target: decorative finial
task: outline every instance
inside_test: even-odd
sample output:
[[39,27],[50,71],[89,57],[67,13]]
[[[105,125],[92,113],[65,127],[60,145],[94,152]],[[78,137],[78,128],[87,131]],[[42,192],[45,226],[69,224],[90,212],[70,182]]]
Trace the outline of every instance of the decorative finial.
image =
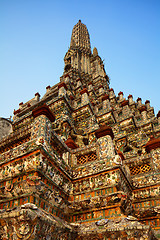
[[96,47],[94,47],[93,51],[93,55],[96,56],[98,55],[98,51]]

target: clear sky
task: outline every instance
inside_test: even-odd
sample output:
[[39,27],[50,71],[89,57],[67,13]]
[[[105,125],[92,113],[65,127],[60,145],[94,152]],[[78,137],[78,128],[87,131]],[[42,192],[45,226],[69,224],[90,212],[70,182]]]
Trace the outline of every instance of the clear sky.
[[64,64],[63,59],[69,47],[72,29],[75,24],[81,19],[82,23],[86,24],[90,34],[91,44],[92,49],[97,46],[99,54],[104,61],[106,71],[110,78],[110,87],[114,88],[116,95],[119,91],[123,91],[125,97],[132,93],[134,100],[141,96],[143,104],[148,98],[155,109],[155,115],[160,109],[159,100],[160,82],[160,0],[83,0],[79,1],[67,0],[1,0],[0,3],[0,103],[0,117],[7,117],[13,116],[13,109],[19,109],[19,102],[25,102],[34,97],[35,92],[39,92],[43,96],[46,90],[46,86],[55,84],[59,82],[59,78],[63,73]]

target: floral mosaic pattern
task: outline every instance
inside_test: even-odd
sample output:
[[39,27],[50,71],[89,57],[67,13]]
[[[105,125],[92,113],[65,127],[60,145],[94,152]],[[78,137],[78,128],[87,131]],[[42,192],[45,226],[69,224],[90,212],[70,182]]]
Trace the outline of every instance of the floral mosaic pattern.
[[49,143],[51,138],[52,126],[51,122],[49,120],[46,116],[42,115],[43,116],[38,116],[35,120],[33,124],[32,131],[32,138],[38,138],[40,137]]
[[99,158],[100,160],[108,158],[113,158],[115,155],[115,150],[111,136],[107,135],[107,136],[102,137],[97,140],[97,144],[99,145],[98,154],[99,152]]
[[154,166],[156,171],[160,171],[160,149],[156,149],[158,150],[153,150],[152,153],[152,157]]

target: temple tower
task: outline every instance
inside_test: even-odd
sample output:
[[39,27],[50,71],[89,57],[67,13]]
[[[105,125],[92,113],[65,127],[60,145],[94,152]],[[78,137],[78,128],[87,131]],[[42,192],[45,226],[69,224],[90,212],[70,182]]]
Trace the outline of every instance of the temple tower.
[[70,47],[64,58],[65,65],[63,74],[60,78],[60,82],[53,86],[47,86],[45,95],[41,98],[39,92],[26,103],[20,102],[18,110],[14,110],[13,122],[0,118],[0,239],[18,240],[22,239],[39,240],[45,239],[52,240],[115,240],[139,239],[153,240],[160,239],[160,111],[155,117],[153,108],[148,100],[143,104],[141,97],[135,102],[130,94],[127,100],[121,90],[116,97],[113,89],[109,87],[109,79],[105,71],[103,62],[96,47],[91,51],[90,39],[87,27],[79,20],[72,32]]
[[74,27],[72,31],[71,41],[70,43],[70,47],[66,55],[64,60],[65,62],[65,71],[69,69],[71,67],[74,69],[78,70],[80,72],[90,73],[91,69],[90,64],[91,50],[90,39],[88,31],[86,25],[84,25],[79,19],[79,21]]
[[102,59],[98,56],[98,52],[96,48],[93,49],[93,55],[91,49],[90,38],[88,30],[85,24],[83,24],[80,19],[79,22],[73,27],[70,45],[70,47],[66,54],[64,58],[65,67],[64,68],[64,75],[72,70],[77,72],[80,77],[88,75],[91,82],[93,82],[95,78],[99,77],[104,78],[104,82],[105,82],[109,83],[109,79],[105,71],[104,66]]

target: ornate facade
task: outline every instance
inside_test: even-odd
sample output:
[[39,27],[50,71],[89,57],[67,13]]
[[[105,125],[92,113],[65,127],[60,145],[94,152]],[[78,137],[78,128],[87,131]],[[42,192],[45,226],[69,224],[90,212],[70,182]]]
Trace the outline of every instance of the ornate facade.
[[46,93],[41,99],[38,92],[34,98],[25,103],[20,102],[18,110],[14,110],[14,121],[8,123],[9,131],[3,131],[5,136],[1,136],[0,145],[0,239],[6,240],[11,239],[17,240],[22,239],[70,240],[101,239],[106,240],[117,239],[121,240],[146,239],[158,239],[160,233],[160,111],[155,117],[153,108],[148,100],[143,104],[141,98],[134,101],[132,95],[125,99],[122,91],[116,96],[113,89],[109,87],[109,79],[105,71],[103,62],[95,47],[91,52],[90,39],[86,26],[79,21],[74,27],[72,33],[70,47],[64,58],[64,72],[58,84],[46,87]]

